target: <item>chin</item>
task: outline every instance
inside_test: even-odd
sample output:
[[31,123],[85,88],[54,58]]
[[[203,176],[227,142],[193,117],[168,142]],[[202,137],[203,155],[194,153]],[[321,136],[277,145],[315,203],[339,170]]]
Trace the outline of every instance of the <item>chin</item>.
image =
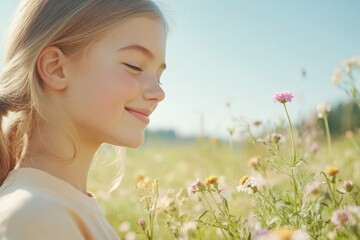
[[133,136],[122,138],[121,140],[113,141],[113,143],[112,144],[124,147],[131,148],[137,148],[141,146],[144,142],[144,135],[142,134],[141,136],[131,135]]
[[128,142],[127,144],[123,144],[124,147],[133,148],[137,148],[141,146],[143,144],[144,140],[143,139],[140,141],[136,141]]
[[124,132],[117,134],[108,135],[107,139],[104,139],[106,143],[117,146],[125,147],[130,148],[137,148],[141,146],[144,142],[145,136],[145,132],[143,131],[136,131],[138,132],[133,131],[129,132]]

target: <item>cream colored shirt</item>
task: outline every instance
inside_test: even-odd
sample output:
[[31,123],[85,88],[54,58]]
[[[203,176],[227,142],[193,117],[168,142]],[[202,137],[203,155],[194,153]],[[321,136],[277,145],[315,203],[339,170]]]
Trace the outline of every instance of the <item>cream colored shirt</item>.
[[102,211],[99,207],[96,198],[92,196],[84,194],[66,182],[43,171],[31,168],[22,168],[11,171],[3,184],[0,188],[0,240],[84,240],[108,240],[119,239],[115,232],[106,220]]

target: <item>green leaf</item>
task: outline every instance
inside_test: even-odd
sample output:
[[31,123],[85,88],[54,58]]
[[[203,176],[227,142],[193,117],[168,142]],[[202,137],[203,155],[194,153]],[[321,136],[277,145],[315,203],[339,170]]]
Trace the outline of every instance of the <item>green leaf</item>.
[[207,213],[211,213],[210,212],[209,210],[205,210],[198,218],[198,220],[201,220],[202,216],[203,218]]
[[221,199],[225,206],[227,210],[229,210],[228,205],[228,201],[224,196],[220,195],[221,197]]

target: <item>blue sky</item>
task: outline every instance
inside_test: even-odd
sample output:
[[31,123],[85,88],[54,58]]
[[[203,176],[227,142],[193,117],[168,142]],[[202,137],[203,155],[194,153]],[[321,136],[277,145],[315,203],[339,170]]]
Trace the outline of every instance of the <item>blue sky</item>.
[[[283,0],[274,1],[216,0],[156,0],[169,20],[170,30],[167,52],[167,62],[168,68],[164,73],[162,80],[167,96],[153,115],[149,129],[172,128],[184,135],[198,134],[200,130],[200,116],[203,116],[203,129],[209,134],[225,136],[227,127],[232,125],[231,118],[243,116],[248,120],[276,120],[284,115],[282,106],[273,103],[271,98],[273,93],[287,90],[293,92],[295,99],[288,107],[291,116],[297,121],[315,111],[316,105],[320,102],[326,101],[334,104],[347,99],[347,96],[330,82],[334,69],[346,58],[359,55],[360,45],[360,19],[358,12],[360,1],[314,0],[295,1]],[[18,0],[1,0],[0,5],[0,31],[5,32],[14,8],[17,4]],[[305,78],[300,75],[303,68],[308,72]],[[225,102],[231,102],[232,106],[230,110],[225,106]],[[0,56],[4,52],[0,46]]]

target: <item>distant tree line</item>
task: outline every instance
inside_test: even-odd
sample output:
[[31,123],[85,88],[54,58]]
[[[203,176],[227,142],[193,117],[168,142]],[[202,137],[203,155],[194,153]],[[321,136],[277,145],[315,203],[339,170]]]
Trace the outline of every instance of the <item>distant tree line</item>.
[[170,129],[162,129],[158,130],[146,130],[145,133],[146,138],[166,140],[172,140],[176,139],[176,132],[174,130]]
[[[339,135],[343,135],[347,130],[355,130],[360,128],[360,109],[357,103],[351,102],[344,102],[346,103],[341,103],[335,106],[336,107],[332,106],[332,110],[328,114],[328,119],[330,131],[333,136]],[[161,129],[157,130],[146,130],[145,133],[146,138],[151,139],[166,140],[170,141],[179,139],[175,130],[171,129]],[[323,119],[318,118],[317,123],[320,127],[320,128],[325,129]]]
[[[341,103],[334,107],[332,109],[328,114],[328,119],[330,131],[333,135],[340,135],[344,134],[345,131],[350,130],[354,130],[360,127],[360,110],[359,105],[353,102],[348,102],[346,103]],[[324,120],[323,122],[321,118],[320,120],[319,118],[318,123],[323,129],[324,127]]]

